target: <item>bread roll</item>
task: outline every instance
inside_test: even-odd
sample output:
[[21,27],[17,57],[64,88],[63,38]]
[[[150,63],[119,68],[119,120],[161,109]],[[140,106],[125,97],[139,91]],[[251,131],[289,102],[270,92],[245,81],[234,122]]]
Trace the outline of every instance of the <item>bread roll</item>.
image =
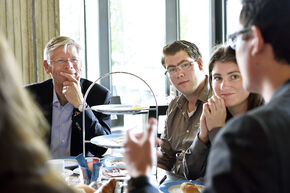
[[83,184],[79,184],[81,185],[76,185],[76,188],[79,190],[84,190],[81,192],[90,193],[95,193],[96,190],[92,188],[87,185]]
[[115,191],[116,186],[117,184],[117,180],[112,178],[108,181],[108,182],[100,187],[97,192],[102,193],[114,193]]
[[183,193],[200,193],[198,189],[195,185],[195,184],[187,182],[185,182],[181,184],[180,188]]

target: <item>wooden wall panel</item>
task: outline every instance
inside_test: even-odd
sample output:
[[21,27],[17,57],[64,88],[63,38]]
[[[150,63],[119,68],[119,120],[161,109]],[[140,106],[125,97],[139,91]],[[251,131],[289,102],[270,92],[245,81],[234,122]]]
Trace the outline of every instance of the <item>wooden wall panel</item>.
[[46,44],[51,38],[59,35],[59,0],[0,0],[0,30],[6,37],[13,51],[22,73],[22,78],[25,84],[48,79],[49,77],[45,72],[43,68],[43,49]]

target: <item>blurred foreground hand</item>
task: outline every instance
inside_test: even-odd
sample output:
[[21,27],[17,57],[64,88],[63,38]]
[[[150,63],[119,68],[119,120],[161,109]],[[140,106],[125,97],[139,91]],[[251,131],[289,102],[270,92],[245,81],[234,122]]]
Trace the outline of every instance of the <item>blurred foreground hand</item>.
[[156,152],[155,144],[160,142],[159,141],[156,136],[157,128],[157,123],[156,119],[149,119],[149,128],[142,134],[136,135],[132,133],[132,130],[128,130],[125,138],[124,149],[124,161],[126,164],[126,168],[131,177],[135,178],[141,176],[150,176],[152,171],[153,163],[156,162],[158,156],[162,156],[160,152]]

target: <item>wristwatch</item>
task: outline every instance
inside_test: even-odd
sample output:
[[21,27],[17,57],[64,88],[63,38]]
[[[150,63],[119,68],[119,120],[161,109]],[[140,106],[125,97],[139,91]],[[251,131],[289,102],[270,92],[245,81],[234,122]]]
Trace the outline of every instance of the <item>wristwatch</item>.
[[132,178],[129,180],[128,179],[127,186],[128,191],[133,190],[137,188],[141,188],[147,185],[148,185],[152,184],[150,183],[150,179],[146,176],[138,176],[140,177]]
[[79,112],[82,112],[87,106],[87,104],[85,103],[83,104],[82,102],[81,106],[80,104],[78,108]]

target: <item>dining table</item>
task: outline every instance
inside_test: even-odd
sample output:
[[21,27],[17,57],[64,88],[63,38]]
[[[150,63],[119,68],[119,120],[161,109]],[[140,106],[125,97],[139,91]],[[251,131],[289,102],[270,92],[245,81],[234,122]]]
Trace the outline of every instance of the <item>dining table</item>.
[[186,180],[185,177],[180,176],[175,174],[172,172],[159,168],[157,168],[157,182],[160,187],[163,184],[170,182],[181,180]]
[[[160,193],[161,192],[167,193],[171,191],[167,191],[167,186],[171,184],[177,184],[183,182],[191,182],[184,177],[185,176],[180,176],[173,173],[174,172],[167,171],[163,169],[155,167],[153,173],[151,177],[152,181],[153,184],[160,189]],[[62,175],[65,179],[69,185],[76,185],[82,182],[80,176],[80,174],[78,170],[78,163],[75,159],[75,157],[67,157],[63,158],[55,158],[59,160],[64,160],[64,170],[62,171]],[[128,178],[129,180],[129,175],[128,177],[123,179],[119,180],[120,184],[119,187],[117,187],[115,192],[120,193],[121,193],[125,192],[126,182]],[[103,163],[113,158],[109,155],[108,155],[98,159]],[[97,188],[98,186],[97,182],[93,182],[91,183],[94,188]],[[204,185],[202,181],[196,182],[198,181],[193,181],[193,183],[196,183],[200,185]],[[105,181],[109,179],[101,179]]]
[[[157,171],[157,185],[160,191],[161,192],[166,193],[177,192],[181,192],[180,188],[179,188],[181,184],[185,182],[189,182],[195,184],[200,191],[204,188],[204,184],[203,179],[191,180],[186,179],[184,176],[180,176],[175,174],[172,172],[164,170],[165,169],[158,168]],[[170,191],[171,190],[173,191]]]

